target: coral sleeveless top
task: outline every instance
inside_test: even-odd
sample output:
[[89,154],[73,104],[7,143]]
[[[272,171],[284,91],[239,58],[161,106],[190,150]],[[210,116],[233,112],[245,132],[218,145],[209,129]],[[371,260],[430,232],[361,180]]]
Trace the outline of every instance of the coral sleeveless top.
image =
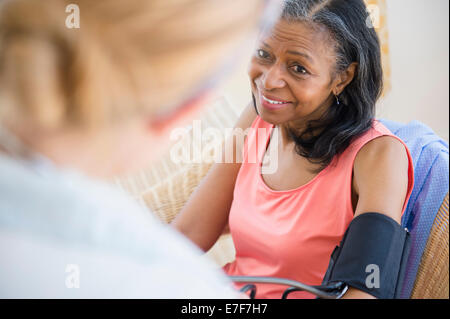
[[[383,125],[374,119],[371,129],[353,141],[343,153],[335,157],[330,164],[306,184],[295,189],[284,191],[274,191],[266,185],[261,175],[262,162],[274,126],[264,121],[258,116],[253,123],[245,143],[243,154],[243,162],[237,177],[232,205],[229,217],[229,224],[232,237],[236,250],[236,260],[224,266],[224,270],[228,275],[267,276],[291,279],[310,285],[320,285],[327,269],[332,251],[340,242],[354,215],[351,197],[352,176],[354,161],[359,150],[370,140],[384,135],[395,136]],[[266,284],[257,284],[256,298],[280,298],[286,286]],[[408,190],[402,213],[405,209],[413,188],[413,168],[411,155],[406,145],[399,139],[405,147],[408,155],[409,163],[408,175],[409,177]],[[289,298],[315,298],[312,294],[300,291],[289,294]],[[241,288],[244,284],[236,284],[236,288]]]

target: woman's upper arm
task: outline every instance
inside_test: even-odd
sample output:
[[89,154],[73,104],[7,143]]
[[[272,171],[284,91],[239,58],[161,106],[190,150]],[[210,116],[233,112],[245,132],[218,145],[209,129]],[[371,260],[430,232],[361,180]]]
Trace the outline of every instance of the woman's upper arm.
[[394,137],[388,136],[382,136],[371,141],[362,148],[355,159],[354,168],[354,184],[358,197],[358,202],[356,207],[355,216],[367,212],[375,212],[387,215],[400,223],[402,211],[406,198],[408,190],[408,168],[409,162],[405,146],[398,140]]
[[[354,217],[364,213],[371,212],[381,213],[388,216],[395,220],[400,224],[402,211],[408,190],[408,169],[409,161],[404,145],[394,137],[386,136],[382,136],[371,141],[362,148],[355,159],[354,168],[354,184],[358,197],[358,201]],[[351,287],[344,297],[346,299],[369,299],[374,297],[367,293]]]
[[[179,214],[172,223],[174,227],[186,236],[198,246],[206,252],[216,241],[223,231],[227,223],[232,201],[235,182],[241,165],[240,161],[231,163],[214,163],[205,178],[203,179]],[[243,112],[236,124],[235,127],[244,131],[249,128],[256,117],[256,113],[252,104],[249,104]],[[239,139],[235,139],[229,137],[225,143],[224,148],[224,153],[236,150],[237,154],[234,158],[241,158],[242,145],[237,145]]]

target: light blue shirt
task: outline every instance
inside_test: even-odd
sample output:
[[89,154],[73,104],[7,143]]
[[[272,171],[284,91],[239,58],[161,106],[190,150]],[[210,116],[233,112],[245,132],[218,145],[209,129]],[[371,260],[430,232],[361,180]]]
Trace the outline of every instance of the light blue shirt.
[[164,225],[121,191],[106,183],[94,180],[76,172],[56,168],[46,160],[26,161],[17,160],[0,153],[0,298],[234,298],[238,296],[226,276],[193,245],[168,226]]

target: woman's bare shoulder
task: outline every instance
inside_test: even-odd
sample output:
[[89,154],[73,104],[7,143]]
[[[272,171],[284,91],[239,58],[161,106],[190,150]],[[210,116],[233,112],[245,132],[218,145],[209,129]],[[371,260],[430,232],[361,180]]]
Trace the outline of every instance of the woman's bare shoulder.
[[354,167],[354,184],[359,197],[355,215],[369,211],[383,213],[398,221],[400,220],[402,209],[408,189],[408,170],[409,162],[405,146],[396,138],[392,136],[381,136],[370,141],[363,146],[355,158]]

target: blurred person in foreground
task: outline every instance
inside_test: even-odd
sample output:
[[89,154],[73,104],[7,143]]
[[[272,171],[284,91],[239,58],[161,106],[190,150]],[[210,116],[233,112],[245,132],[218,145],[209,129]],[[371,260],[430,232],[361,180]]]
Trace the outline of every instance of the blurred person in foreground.
[[205,260],[199,258],[201,252],[181,236],[160,223],[131,200],[102,180],[142,168],[166,146],[169,129],[181,124],[200,107],[202,98],[233,53],[256,27],[264,10],[275,4],[256,0],[243,1],[157,0],[148,1],[128,0],[76,1],[80,15],[80,28],[68,29],[65,23],[69,1],[12,0],[0,3],[0,250],[2,257],[0,264],[0,298],[233,298],[239,296],[224,275]]

